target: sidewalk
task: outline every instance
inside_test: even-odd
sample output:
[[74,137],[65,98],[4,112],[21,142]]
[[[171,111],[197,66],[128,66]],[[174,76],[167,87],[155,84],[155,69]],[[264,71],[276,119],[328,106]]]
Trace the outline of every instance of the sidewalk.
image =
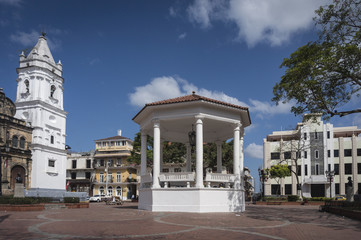
[[78,209],[58,209],[35,212],[0,212],[0,239],[138,239],[274,239],[359,239],[361,235],[361,222],[323,212],[318,212],[318,206],[269,206],[247,205],[246,212],[238,214],[234,213],[154,213],[137,209],[137,203],[126,202],[123,206],[109,205],[102,203],[91,203],[90,208]]

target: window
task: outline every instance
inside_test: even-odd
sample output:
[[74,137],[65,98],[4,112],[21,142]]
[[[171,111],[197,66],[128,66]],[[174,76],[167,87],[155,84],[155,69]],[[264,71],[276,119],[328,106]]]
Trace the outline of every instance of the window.
[[358,148],[357,151],[357,156],[361,156],[361,148]]
[[54,144],[54,137],[55,136],[51,135],[50,140],[51,144]]
[[113,181],[112,173],[110,172],[108,172],[108,176],[107,176],[109,184],[110,183],[114,182]]
[[163,172],[166,173],[170,172],[169,171],[169,169],[167,168],[163,168]]
[[292,193],[292,184],[285,184],[285,194],[287,195],[291,195]]
[[100,190],[100,195],[105,195],[104,192],[105,194],[104,190],[104,187],[102,185],[99,190]]
[[298,159],[301,158],[301,152],[299,150],[297,153],[297,157]]
[[99,182],[102,182],[100,183],[104,182],[104,174],[102,171],[99,176]]
[[18,137],[17,136],[13,136],[12,141],[12,147],[17,148],[18,146]]
[[181,168],[176,168],[175,167],[174,172],[181,172]]
[[52,85],[50,91],[50,97],[52,97],[53,99],[54,95],[56,88],[54,85]]
[[113,160],[111,159],[108,160],[108,165],[109,167],[113,167]]
[[271,160],[280,159],[280,153],[278,152],[275,152],[271,153]]
[[306,163],[304,166],[305,174],[306,177],[308,174],[308,165]]
[[339,175],[339,164],[334,164],[334,167],[335,175]]
[[85,177],[86,179],[90,179],[91,177],[91,172],[85,172]]
[[72,160],[72,167],[73,169],[77,168],[77,160]]
[[339,183],[335,183],[335,193],[336,195],[340,194],[339,187]]
[[25,147],[25,139],[26,138],[22,137],[20,139],[20,148],[24,149]]
[[284,158],[287,159],[291,159],[291,152],[284,152]]
[[280,195],[280,184],[271,184],[271,194],[274,195]]
[[24,81],[26,92],[27,93],[29,93],[29,81],[27,80]]
[[299,164],[297,167],[297,176],[301,176],[301,167]]
[[121,187],[119,186],[117,186],[116,190],[116,194],[117,196],[121,196]]
[[104,167],[105,165],[104,159],[101,159],[100,162],[100,166]]
[[55,167],[55,160],[48,160],[48,166],[51,167]]
[[331,171],[331,164],[328,164],[328,171]]
[[343,165],[345,165],[345,174],[352,174],[352,164],[351,163],[347,163]]
[[357,167],[358,174],[361,174],[361,163],[359,163],[358,162]]
[[109,186],[108,189],[108,195],[111,196],[113,195],[113,190],[111,186]]
[[304,133],[304,140],[307,140],[307,133]]
[[77,176],[76,172],[71,172],[71,179],[76,179],[76,174]]
[[317,139],[318,139],[318,133],[316,131],[314,134],[314,138]]
[[316,164],[315,167],[315,175],[319,175],[319,164]]
[[91,161],[92,160],[88,159],[86,161],[86,168],[91,168]]
[[339,150],[334,150],[334,157],[339,157]]
[[121,182],[121,172],[117,172],[117,175],[116,180],[118,183]]
[[347,157],[351,157],[352,155],[352,150],[350,149],[344,149],[344,156]]
[[328,150],[327,151],[328,156],[330,159],[331,155],[330,152],[332,151]]
[[304,151],[304,158],[307,158],[307,151]]
[[327,139],[330,139],[330,131],[327,131]]
[[315,150],[315,158],[318,159],[319,157],[319,151],[317,150]]
[[358,194],[361,194],[361,183],[358,183]]

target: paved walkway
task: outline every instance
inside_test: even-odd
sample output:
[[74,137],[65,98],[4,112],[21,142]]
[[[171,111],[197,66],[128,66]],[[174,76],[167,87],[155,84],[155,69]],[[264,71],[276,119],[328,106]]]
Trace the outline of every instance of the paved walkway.
[[234,213],[154,213],[137,209],[137,205],[133,203],[126,203],[122,206],[110,206],[103,203],[91,203],[89,209],[56,209],[37,212],[0,212],[0,239],[60,239],[64,240],[71,239],[228,239],[290,239],[294,240],[301,239],[329,239],[361,239],[361,222],[318,211],[318,206],[264,206],[250,205],[246,207],[246,212],[238,214]]

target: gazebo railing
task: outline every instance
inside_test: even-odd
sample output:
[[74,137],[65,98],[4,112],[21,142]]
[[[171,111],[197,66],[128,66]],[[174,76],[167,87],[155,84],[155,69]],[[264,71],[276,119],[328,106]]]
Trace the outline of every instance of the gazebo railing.
[[195,172],[178,172],[176,173],[163,173],[159,175],[159,180],[160,182],[164,182],[164,188],[167,188],[168,186],[168,182],[186,182],[189,189],[190,185],[190,182],[194,182],[195,180]]
[[205,179],[205,180],[207,183],[207,187],[211,187],[211,182],[224,183],[227,188],[229,188],[231,183],[235,183],[234,182],[236,178],[236,175],[232,174],[228,174],[214,173],[207,173]]

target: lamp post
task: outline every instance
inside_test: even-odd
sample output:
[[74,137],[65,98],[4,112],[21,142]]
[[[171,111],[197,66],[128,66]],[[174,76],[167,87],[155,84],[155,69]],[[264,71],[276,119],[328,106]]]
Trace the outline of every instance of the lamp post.
[[330,171],[326,170],[325,172],[330,184],[330,198],[332,198],[332,186],[333,176],[335,175],[335,171]]
[[258,172],[259,174],[260,180],[262,183],[262,188],[261,195],[263,201],[264,195],[264,187],[265,181],[269,180],[268,179],[269,171],[268,169],[262,169],[258,168]]

